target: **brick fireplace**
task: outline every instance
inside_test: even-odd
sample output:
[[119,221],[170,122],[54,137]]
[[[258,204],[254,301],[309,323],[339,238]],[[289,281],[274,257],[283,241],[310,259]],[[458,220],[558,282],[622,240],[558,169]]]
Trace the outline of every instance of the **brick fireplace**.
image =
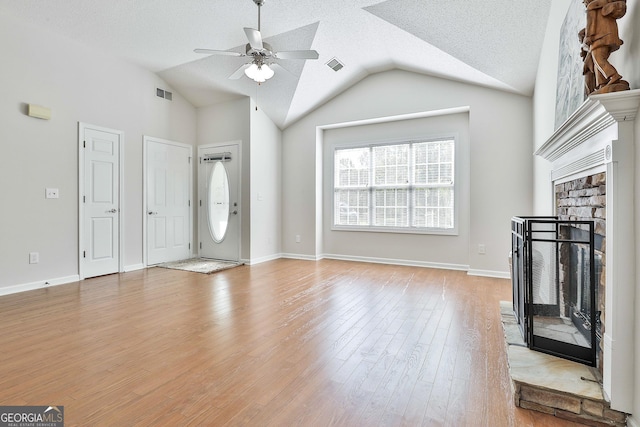
[[[597,367],[602,375],[602,361],[603,351],[601,339],[604,329],[606,282],[606,172],[601,172],[563,182],[556,183],[554,187],[556,216],[561,220],[572,221],[594,221],[595,264],[596,308],[599,320],[596,329],[599,345]],[[572,279],[577,273],[566,268],[559,271],[559,282],[566,282]],[[580,260],[572,260],[573,262],[561,263],[564,266],[580,264]],[[579,288],[574,292],[581,292]],[[567,256],[576,256],[574,253]]]
[[634,390],[634,340],[632,323],[634,318],[636,264],[634,207],[636,171],[634,123],[640,102],[640,89],[599,95],[591,95],[576,112],[575,111],[535,153],[551,163],[550,185],[553,190],[555,213],[562,220],[594,220],[599,245],[596,249],[600,266],[597,276],[598,287],[597,308],[601,313],[601,337],[599,364],[604,395],[614,409],[630,413],[632,409]]

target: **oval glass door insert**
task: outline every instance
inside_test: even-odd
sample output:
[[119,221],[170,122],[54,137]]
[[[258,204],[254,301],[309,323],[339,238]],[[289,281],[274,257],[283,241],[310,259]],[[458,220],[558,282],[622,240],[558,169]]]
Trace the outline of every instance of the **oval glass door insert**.
[[229,185],[227,171],[222,162],[218,161],[214,164],[210,175],[208,195],[208,218],[209,226],[213,240],[218,244],[224,239],[227,229],[229,217]]

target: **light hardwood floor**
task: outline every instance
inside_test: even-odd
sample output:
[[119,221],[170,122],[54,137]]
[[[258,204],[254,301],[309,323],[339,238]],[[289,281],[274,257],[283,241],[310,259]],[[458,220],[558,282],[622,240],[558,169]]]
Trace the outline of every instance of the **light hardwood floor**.
[[0,297],[0,405],[64,405],[67,426],[210,426],[233,425],[270,426],[439,426],[577,426],[539,413],[513,407],[498,301],[511,299],[510,284],[507,280],[472,277],[463,272],[326,260],[320,262],[279,260],[254,266],[244,266],[209,275],[157,268],[96,278],[62,286]]

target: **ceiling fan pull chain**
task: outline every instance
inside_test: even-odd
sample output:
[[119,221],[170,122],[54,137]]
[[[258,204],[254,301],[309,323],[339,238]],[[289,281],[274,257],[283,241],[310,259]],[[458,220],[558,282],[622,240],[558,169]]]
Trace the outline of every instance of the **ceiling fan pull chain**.
[[255,105],[255,111],[258,111],[258,98],[259,88],[261,84],[261,83],[258,82],[256,86],[256,90]]

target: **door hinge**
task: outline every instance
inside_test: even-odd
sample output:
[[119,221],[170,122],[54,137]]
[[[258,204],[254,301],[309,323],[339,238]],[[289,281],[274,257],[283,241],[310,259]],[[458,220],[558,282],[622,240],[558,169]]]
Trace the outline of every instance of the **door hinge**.
[[188,205],[190,208],[191,204],[190,199],[188,202]]
[[191,163],[191,159],[193,158],[189,157],[188,158],[188,163],[190,164]]
[[200,245],[200,249],[202,249],[202,243],[201,241],[199,247]]
[[188,248],[190,251],[191,247],[190,242],[188,245]]
[[202,164],[202,157],[199,157],[199,163]]
[[83,258],[86,258],[86,251],[83,251]]
[[83,196],[83,203],[86,203],[86,196]]
[[199,205],[201,208],[202,204],[202,200],[199,200]]
[[83,148],[86,148],[86,141],[83,141]]

